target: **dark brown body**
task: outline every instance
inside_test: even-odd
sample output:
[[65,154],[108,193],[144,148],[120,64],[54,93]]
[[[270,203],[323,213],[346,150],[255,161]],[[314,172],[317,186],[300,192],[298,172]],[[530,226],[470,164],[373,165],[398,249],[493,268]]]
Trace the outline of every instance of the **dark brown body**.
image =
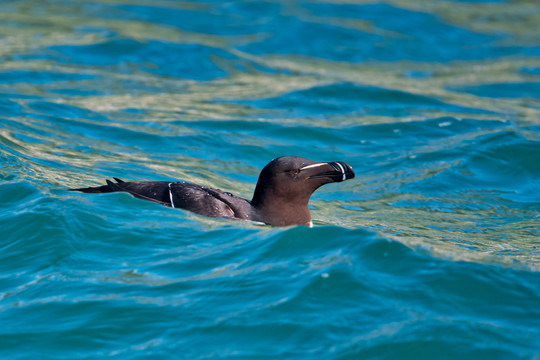
[[127,182],[114,178],[117,182],[107,181],[107,185],[95,187],[83,188],[72,190],[91,193],[126,192],[135,197],[156,202],[168,206],[185,209],[204,216],[256,221],[278,226],[301,225],[311,225],[311,217],[308,205],[310,196],[318,187],[331,182],[338,182],[353,178],[355,174],[351,167],[343,162],[321,163],[298,157],[282,157],[273,160],[262,170],[252,200],[247,200],[217,189],[203,187],[195,184],[183,182],[150,181],[138,182]]

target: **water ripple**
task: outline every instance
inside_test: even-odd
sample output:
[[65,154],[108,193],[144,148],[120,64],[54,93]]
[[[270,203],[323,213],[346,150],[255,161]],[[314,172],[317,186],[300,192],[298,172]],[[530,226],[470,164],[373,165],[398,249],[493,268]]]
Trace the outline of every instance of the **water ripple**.
[[[47,1],[25,0],[0,4],[0,200],[0,280],[1,358],[239,358],[530,359],[538,357],[539,310],[540,135],[538,6],[517,1],[394,1],[386,3],[247,1]],[[207,218],[116,193],[93,196],[66,191],[70,188],[98,184],[113,176],[129,180],[186,180],[251,198],[260,168],[279,155],[298,155],[322,161],[342,160],[354,166],[356,179],[319,188],[310,203],[315,227],[274,228],[253,223]]]

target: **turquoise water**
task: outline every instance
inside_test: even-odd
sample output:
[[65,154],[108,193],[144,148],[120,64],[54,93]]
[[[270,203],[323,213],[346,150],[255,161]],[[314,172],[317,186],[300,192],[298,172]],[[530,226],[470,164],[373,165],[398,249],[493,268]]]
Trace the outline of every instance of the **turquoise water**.
[[[467,1],[395,0],[382,2],[346,1],[237,1],[98,0],[0,1],[0,359],[218,359],[540,359],[540,7],[531,1]],[[204,217],[119,194],[92,195],[68,192],[68,188],[97,185],[114,176],[129,180],[185,180],[220,188],[250,199],[260,169],[273,157],[293,154],[320,161],[346,161],[356,170],[356,179],[319,188],[310,201],[315,227],[280,228]]]

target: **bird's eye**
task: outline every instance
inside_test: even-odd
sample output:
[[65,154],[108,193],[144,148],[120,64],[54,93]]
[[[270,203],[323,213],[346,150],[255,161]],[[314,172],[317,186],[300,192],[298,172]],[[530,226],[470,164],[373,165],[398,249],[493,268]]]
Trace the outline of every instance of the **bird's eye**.
[[293,175],[297,175],[301,172],[300,171],[299,169],[292,169],[294,170],[290,170],[290,173]]

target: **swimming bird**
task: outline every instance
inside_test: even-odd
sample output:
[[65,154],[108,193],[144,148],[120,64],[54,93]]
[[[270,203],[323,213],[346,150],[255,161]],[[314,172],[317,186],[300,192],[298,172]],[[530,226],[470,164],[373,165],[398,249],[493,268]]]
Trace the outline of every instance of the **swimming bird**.
[[351,166],[342,161],[326,162],[318,162],[295,156],[284,156],[272,160],[262,169],[251,201],[217,189],[209,188],[186,182],[149,181],[129,182],[114,178],[115,182],[106,179],[106,185],[96,187],[78,188],[69,190],[90,193],[126,192],[137,198],[148,200],[170,207],[185,209],[204,216],[254,221],[276,226],[284,226],[301,225],[312,226],[311,216],[308,205],[309,199],[313,192],[321,186],[333,182],[339,182],[354,178],[355,174]]

